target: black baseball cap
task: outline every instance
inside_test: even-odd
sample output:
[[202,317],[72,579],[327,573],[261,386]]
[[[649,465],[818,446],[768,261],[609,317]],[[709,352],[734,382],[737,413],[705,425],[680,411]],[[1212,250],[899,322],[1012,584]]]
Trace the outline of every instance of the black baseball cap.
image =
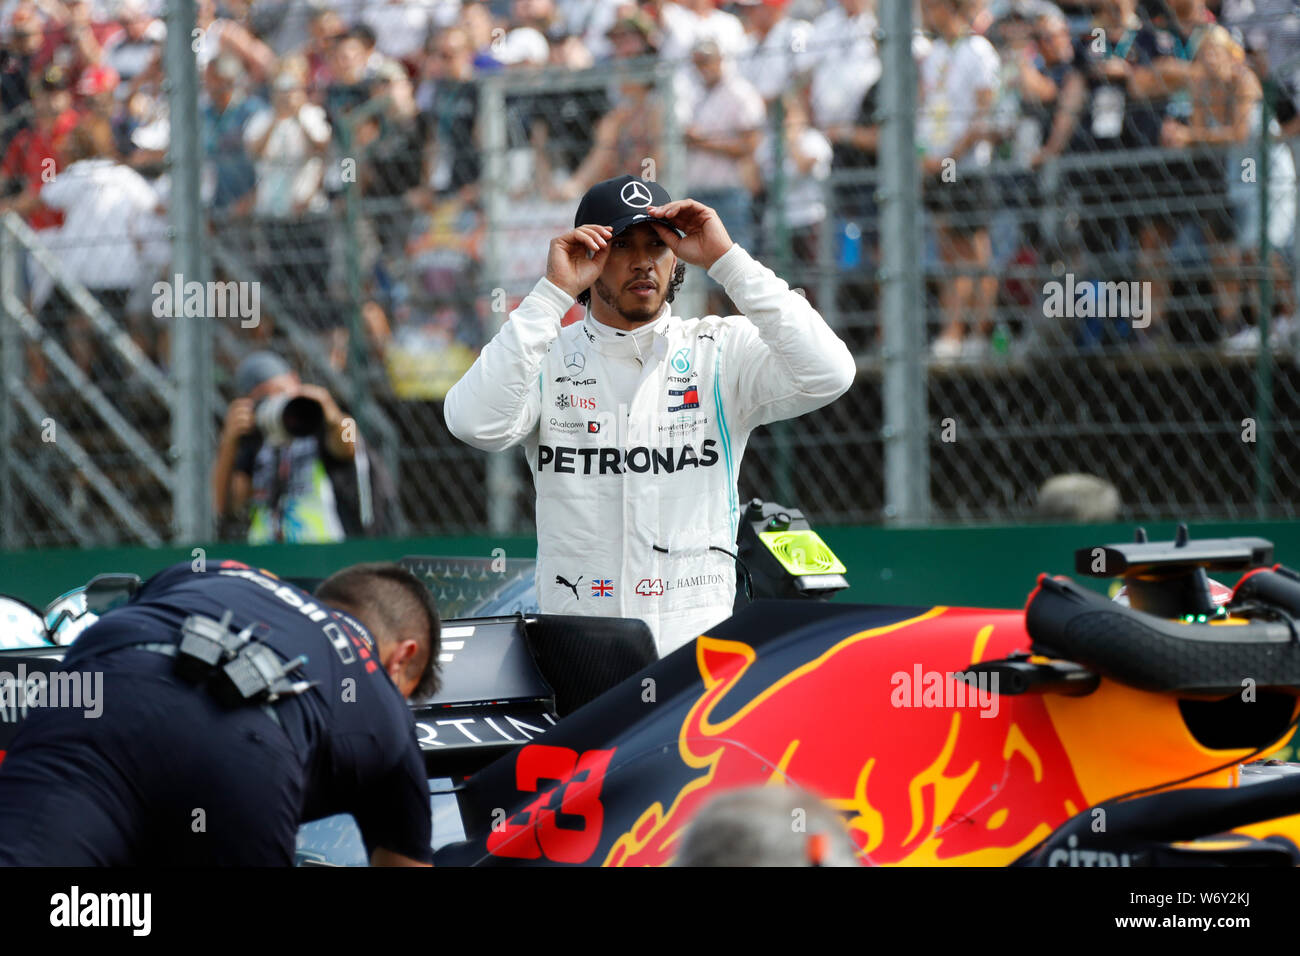
[[644,213],[647,207],[665,205],[672,200],[666,190],[656,182],[626,174],[596,184],[589,189],[581,199],[575,217],[574,225],[596,224],[610,227],[615,237],[631,226],[657,218]]

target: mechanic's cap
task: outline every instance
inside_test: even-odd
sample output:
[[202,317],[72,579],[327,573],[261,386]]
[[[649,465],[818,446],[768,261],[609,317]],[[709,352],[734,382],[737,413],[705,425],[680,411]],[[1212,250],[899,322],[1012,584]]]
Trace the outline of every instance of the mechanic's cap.
[[288,363],[278,354],[264,349],[249,354],[239,363],[235,375],[235,385],[240,396],[245,396],[267,380],[292,371]]
[[589,189],[581,199],[575,217],[574,225],[596,224],[610,227],[615,237],[632,225],[656,218],[646,214],[644,210],[651,206],[662,206],[672,201],[665,189],[657,183],[626,174],[596,184]]

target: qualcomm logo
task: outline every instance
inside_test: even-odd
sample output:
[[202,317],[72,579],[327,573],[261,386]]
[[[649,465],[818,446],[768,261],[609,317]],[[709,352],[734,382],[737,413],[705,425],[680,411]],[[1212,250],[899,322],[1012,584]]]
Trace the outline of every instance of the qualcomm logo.
[[670,364],[674,371],[680,374],[687,372],[691,368],[690,359],[690,348],[683,348],[674,354],[670,362]]

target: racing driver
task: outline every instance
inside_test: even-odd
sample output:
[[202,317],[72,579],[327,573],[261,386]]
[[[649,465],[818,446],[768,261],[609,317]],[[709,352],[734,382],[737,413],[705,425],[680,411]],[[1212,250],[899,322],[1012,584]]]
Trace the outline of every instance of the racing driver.
[[[856,366],[848,349],[807,300],[731,240],[716,211],[692,199],[674,200],[656,183],[626,175],[593,185],[579,203],[573,229],[550,241],[546,272],[446,398],[444,414],[451,433],[477,448],[496,452],[522,443],[536,488],[538,606],[545,612],[641,618],[649,624],[663,656],[731,615],[736,587],[734,551],[740,512],[736,479],[749,434],[759,425],[808,413],[833,401],[850,387]],[[720,283],[743,315],[692,317],[675,315],[671,306],[687,264],[699,266]],[[576,300],[588,307],[583,320],[562,328],[560,321]]]

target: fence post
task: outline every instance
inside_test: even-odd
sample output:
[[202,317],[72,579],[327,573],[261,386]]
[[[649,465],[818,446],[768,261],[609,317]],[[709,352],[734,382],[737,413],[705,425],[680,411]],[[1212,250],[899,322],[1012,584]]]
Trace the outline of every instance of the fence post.
[[[656,158],[656,180],[676,199],[687,198],[689,186],[686,176],[686,149],[683,138],[684,130],[679,121],[677,95],[679,91],[674,83],[682,64],[660,60],[654,67],[653,76],[661,105],[663,141],[660,145],[662,156]],[[675,315],[691,317],[703,315],[706,310],[708,281],[703,270],[687,269],[687,278],[675,297],[672,310]]]
[[880,143],[882,258],[880,278],[883,332],[883,430],[885,475],[884,518],[890,524],[916,524],[928,520],[930,507],[927,389],[924,355],[925,323],[921,279],[922,250],[919,227],[919,190],[915,134],[917,72],[912,56],[911,0],[883,0],[881,11],[880,39],[883,69],[880,106],[881,132]]
[[[505,220],[507,134],[504,81],[500,74],[489,74],[480,81],[478,118],[482,124],[482,155],[483,161],[481,199],[485,222],[484,267],[483,274],[488,287],[478,291],[495,300],[492,290],[497,287],[504,288],[506,271],[500,232]],[[517,507],[519,488],[516,450],[491,454],[487,460],[486,482],[488,493],[487,510],[489,531],[494,534],[507,534],[517,531],[518,520]],[[507,318],[503,313],[492,311],[488,335],[493,337]]]
[[1256,510],[1259,517],[1265,517],[1271,505],[1272,479],[1272,442],[1271,429],[1272,407],[1272,357],[1269,336],[1272,306],[1269,224],[1270,210],[1269,180],[1271,175],[1270,148],[1271,97],[1277,93],[1275,80],[1270,76],[1264,80],[1264,94],[1261,100],[1260,158],[1258,163],[1259,207],[1259,304],[1258,325],[1260,334],[1256,365],[1255,402],[1256,432],[1256,462],[1255,485]]
[[[837,259],[837,237],[842,227],[841,211],[835,186],[845,173],[832,169],[831,174],[820,184],[823,202],[827,214],[818,232],[816,258],[817,309],[832,329],[839,330],[842,323],[838,307],[839,287],[839,265]],[[848,175],[853,175],[857,170],[851,170]]]
[[20,253],[13,234],[4,222],[0,220],[0,550],[17,550],[18,538],[12,470],[14,466],[15,417],[9,388],[21,375],[22,364],[19,352],[20,345],[16,317],[9,314],[8,303],[9,297],[18,295],[19,281]]
[[[348,302],[347,315],[348,344],[347,349],[347,380],[350,392],[349,402],[358,435],[366,436],[368,423],[366,414],[369,397],[365,376],[366,351],[362,318],[363,294],[361,251],[359,196],[359,174],[343,182],[344,206],[344,253]],[[339,118],[338,126],[340,155],[354,160],[356,167],[360,168],[361,156],[352,156],[358,117],[344,115]]]
[[[772,103],[769,125],[772,147],[773,177],[766,207],[773,212],[773,248],[770,262],[772,270],[789,282],[791,278],[793,259],[786,206],[788,184],[784,165],[787,153],[785,139],[785,102],[779,95]],[[769,425],[774,451],[772,467],[773,486],[770,498],[789,506],[795,506],[792,477],[793,450],[791,446],[795,430],[789,421],[782,420]],[[764,236],[767,232],[761,220],[757,225],[757,235]],[[751,254],[757,254],[758,250],[750,249]]]
[[[209,476],[213,441],[211,395],[213,387],[211,317],[175,316],[171,360],[175,386],[172,413],[172,470],[173,530],[178,543],[212,539],[213,526]],[[170,207],[173,276],[183,276],[182,282],[207,280],[203,251],[204,225],[200,195],[202,152],[195,48],[196,0],[173,0],[168,5],[168,29],[164,53],[165,85],[168,90],[171,127],[168,164],[172,185]]]

